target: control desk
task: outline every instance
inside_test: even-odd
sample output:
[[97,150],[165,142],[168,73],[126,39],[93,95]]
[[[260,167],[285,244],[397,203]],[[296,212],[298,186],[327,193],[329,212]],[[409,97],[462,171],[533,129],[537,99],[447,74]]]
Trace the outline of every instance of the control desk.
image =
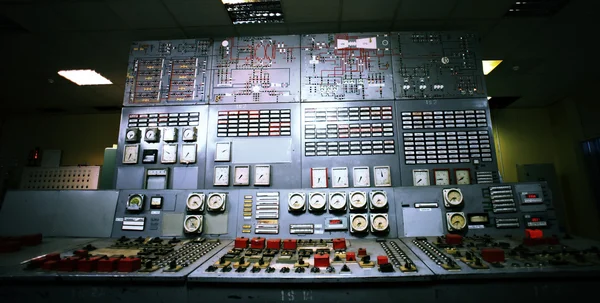
[[[382,301],[397,301],[399,296],[421,301],[458,300],[455,294],[468,288],[469,295],[460,296],[460,302],[488,300],[502,302],[523,296],[550,300],[590,292],[600,273],[600,252],[596,242],[566,235],[559,229],[551,193],[545,182],[504,183],[499,173],[491,119],[476,35],[457,32],[403,32],[399,33],[349,33],[136,42],[132,44],[118,142],[114,192],[86,191],[84,203],[72,203],[64,191],[10,192],[1,212],[3,234],[11,235],[0,240],[0,250],[6,257],[0,267],[0,279],[8,286],[0,288],[2,301],[144,300],[293,302],[298,301],[364,301],[378,297]],[[22,220],[24,198],[37,212]],[[45,234],[19,237],[17,226]],[[57,212],[58,205],[68,205],[69,212]],[[48,228],[54,223],[68,229]],[[57,223],[48,222],[49,213]]]

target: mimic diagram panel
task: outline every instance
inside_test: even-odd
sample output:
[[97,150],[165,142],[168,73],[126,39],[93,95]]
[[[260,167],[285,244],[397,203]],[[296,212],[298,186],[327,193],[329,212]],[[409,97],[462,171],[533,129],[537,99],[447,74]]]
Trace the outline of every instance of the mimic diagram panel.
[[399,152],[402,186],[425,186],[436,185],[490,183],[499,182],[499,178],[494,145],[491,121],[486,99],[458,99],[451,102],[440,100],[415,100],[396,103],[396,115],[399,122],[398,133],[400,143]]
[[203,103],[207,101],[209,86],[209,58],[212,42],[207,39],[187,39],[189,40],[152,41],[134,42],[131,48],[125,88],[124,106],[174,105],[193,104]]
[[398,130],[395,121],[394,102],[388,101],[382,101],[375,104],[366,102],[348,102],[302,103],[302,188],[341,188],[364,187],[384,187],[397,186],[401,185],[397,136]]
[[396,100],[407,99],[469,98],[487,97],[477,35],[461,32],[401,32],[391,34],[391,42],[393,54],[393,61],[395,96]]
[[356,34],[350,33],[348,34],[325,34],[303,35],[301,42],[302,65],[301,78],[302,92],[301,90],[302,101],[335,101],[358,100],[392,100],[394,97],[393,93],[391,40],[389,34],[377,33],[364,33]]
[[273,36],[271,37],[239,37],[220,39],[215,40],[212,56],[211,72],[212,76],[212,89],[210,103],[215,104],[240,103],[256,103],[299,102],[300,98],[299,80],[300,76],[300,36]]
[[249,104],[211,105],[209,109],[208,134],[208,141],[206,156],[205,188],[232,188],[239,187],[266,188],[293,188],[301,186],[298,172],[301,168],[300,149],[300,104],[285,103],[287,104]]
[[201,188],[204,184],[204,172],[208,111],[207,106],[163,106],[159,107],[138,107],[124,108],[122,113],[117,152],[117,174],[116,189],[190,189]]

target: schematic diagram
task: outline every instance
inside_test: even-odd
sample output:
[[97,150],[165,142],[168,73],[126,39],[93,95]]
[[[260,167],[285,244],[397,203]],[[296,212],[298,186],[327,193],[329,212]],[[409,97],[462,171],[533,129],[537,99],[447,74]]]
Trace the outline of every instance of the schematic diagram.
[[301,43],[302,65],[302,75],[301,79],[302,91],[302,101],[334,101],[357,100],[393,100],[393,90],[391,48],[390,38],[388,34],[376,34],[362,33],[360,34],[325,34],[303,35]]
[[253,103],[300,102],[300,92],[298,80],[300,77],[299,36],[274,36],[272,37],[239,37],[216,40],[212,57],[212,95],[209,103]]
[[141,105],[175,103],[185,103],[185,104],[206,102],[208,88],[207,84],[208,75],[207,70],[211,41],[205,40],[185,40],[137,42],[132,45],[127,76],[124,105]]
[[416,32],[412,33],[392,33],[393,64],[395,93],[395,99],[419,99],[481,97],[487,97],[481,65],[481,59],[478,55],[478,42],[475,35],[466,33]]

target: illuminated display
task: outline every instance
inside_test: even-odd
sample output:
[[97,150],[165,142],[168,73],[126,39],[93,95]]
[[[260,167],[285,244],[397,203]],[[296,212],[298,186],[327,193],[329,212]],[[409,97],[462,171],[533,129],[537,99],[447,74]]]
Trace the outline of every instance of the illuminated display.
[[530,193],[532,194],[527,194],[526,193],[525,198],[530,199],[537,199],[538,197],[538,195],[536,194]]

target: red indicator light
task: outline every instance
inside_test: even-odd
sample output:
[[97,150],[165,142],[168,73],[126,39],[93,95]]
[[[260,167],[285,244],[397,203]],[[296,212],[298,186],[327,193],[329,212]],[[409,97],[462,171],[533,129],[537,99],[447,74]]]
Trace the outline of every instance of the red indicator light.
[[341,224],[342,222],[341,220],[337,219],[335,220],[331,220],[330,219],[329,224]]
[[538,198],[538,195],[536,194],[526,194],[525,198],[526,197],[528,199],[534,199]]
[[538,222],[542,220],[538,217],[533,217],[535,218],[531,218],[531,222]]

